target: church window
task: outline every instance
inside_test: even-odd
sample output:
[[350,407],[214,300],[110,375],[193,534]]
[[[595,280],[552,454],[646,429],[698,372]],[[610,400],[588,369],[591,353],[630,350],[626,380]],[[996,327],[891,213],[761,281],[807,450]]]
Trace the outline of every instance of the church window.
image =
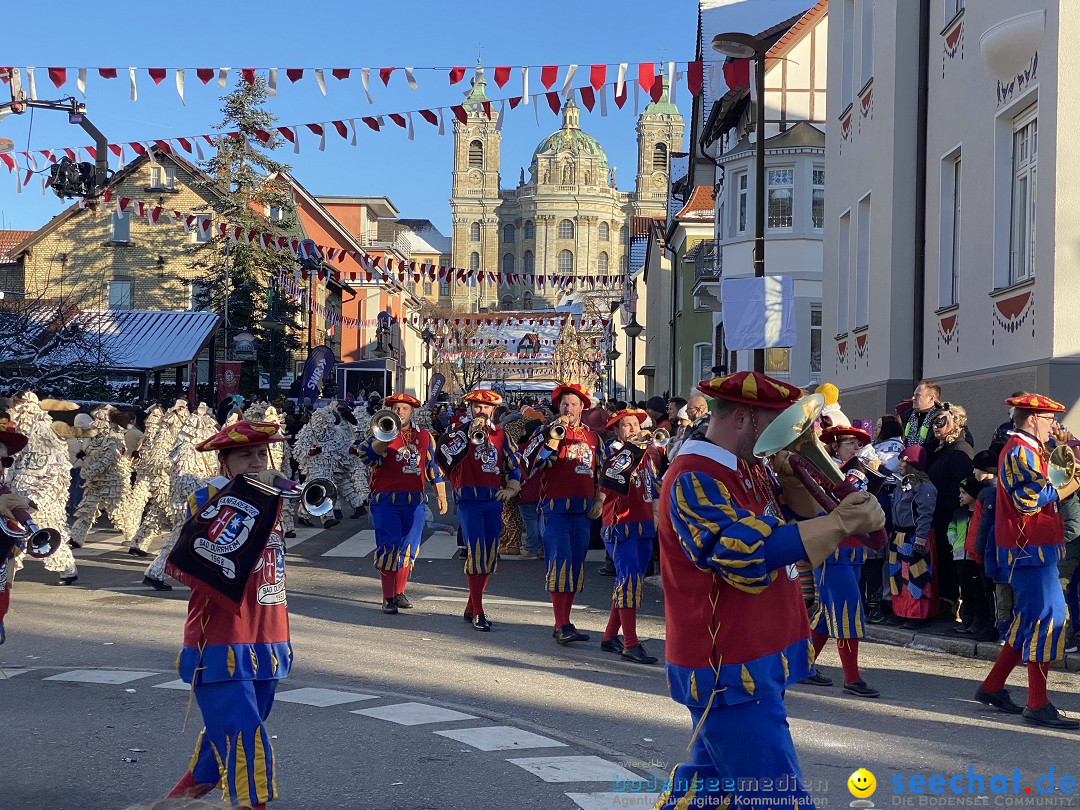
[[510,253],[506,253],[502,258],[502,273],[513,273],[515,270],[515,259],[514,255]]
[[469,268],[471,271],[475,271],[479,270],[480,266],[480,260],[479,253],[475,252],[471,252],[469,259]]
[[572,221],[568,219],[562,219],[558,226],[558,239],[570,239],[574,238],[574,225]]
[[535,237],[535,226],[533,220],[527,220],[524,225],[524,240],[533,240]]
[[653,169],[660,171],[668,171],[668,154],[666,144],[662,143],[657,143],[654,148],[653,153]]
[[573,273],[574,265],[574,257],[572,252],[568,250],[561,250],[558,255],[558,272],[561,274],[569,274]]
[[628,268],[628,258],[625,254],[620,259],[620,269],[622,273],[626,273]]
[[510,244],[515,242],[515,225],[507,223],[503,229],[503,239],[505,243]]
[[481,140],[474,140],[469,143],[468,160],[469,168],[476,168],[483,169],[484,165],[484,148]]
[[479,222],[473,222],[470,226],[470,241],[475,242],[479,242],[481,237],[481,226]]
[[600,241],[609,241],[610,235],[610,231],[608,223],[605,222],[601,222],[599,228],[599,237]]
[[534,257],[532,251],[526,251],[523,256],[523,272],[526,274],[532,274],[534,271]]
[[605,273],[607,272],[609,265],[609,258],[607,252],[601,252],[598,257],[597,267],[600,272]]
[[523,295],[522,306],[523,310],[527,311],[532,309],[533,303],[533,295],[531,291],[525,291]]
[[623,225],[620,230],[620,244],[625,247],[628,247],[629,243],[629,229],[627,225]]

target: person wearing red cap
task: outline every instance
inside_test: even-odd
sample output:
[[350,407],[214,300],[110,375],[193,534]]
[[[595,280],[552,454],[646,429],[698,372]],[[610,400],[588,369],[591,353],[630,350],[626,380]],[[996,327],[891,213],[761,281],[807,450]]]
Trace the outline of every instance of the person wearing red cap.
[[[21,544],[16,542],[9,548],[0,548],[0,644],[4,643],[6,637],[3,621],[9,607],[14,573],[12,564]],[[25,448],[28,440],[26,436],[16,430],[7,419],[1,419],[0,424],[0,462],[4,469],[11,467],[15,455]],[[20,532],[22,528],[15,517],[13,512],[17,510],[28,510],[30,507],[27,501],[0,482],[0,518],[6,523],[16,523],[7,528],[12,532]],[[4,536],[0,534],[0,543],[4,541]]]
[[[621,655],[625,660],[641,664],[655,664],[659,660],[645,651],[636,634],[636,611],[641,605],[643,579],[649,567],[656,530],[656,515],[659,491],[658,478],[658,454],[651,444],[642,451],[632,447],[641,432],[641,425],[649,416],[644,410],[622,409],[613,414],[604,427],[615,432],[615,441],[609,445],[609,459],[602,475],[599,498],[602,502],[602,537],[616,572],[608,624],[601,643],[603,650]],[[609,480],[623,485],[625,493],[607,486]]]
[[[554,423],[540,427],[527,446],[525,454],[533,473],[541,476],[542,539],[546,566],[546,582],[553,608],[555,627],[552,634],[559,645],[588,640],[588,635],[577,630],[570,620],[574,596],[583,586],[585,557],[588,548],[591,528],[590,521],[600,517],[603,504],[598,499],[598,477],[606,456],[606,448],[596,433],[581,423],[581,412],[591,405],[591,397],[581,385],[563,383],[554,390],[551,402],[560,414]],[[558,438],[556,425],[566,432]]]
[[902,477],[892,496],[892,507],[894,531],[887,553],[887,561],[892,612],[889,623],[901,625],[906,629],[919,629],[927,626],[938,608],[938,598],[933,577],[936,553],[932,523],[938,497],[938,491],[925,472],[927,453],[923,446],[916,444],[905,448],[898,456],[899,472]]
[[689,709],[694,729],[688,762],[677,765],[656,807],[668,810],[706,803],[721,806],[737,786],[739,804],[780,808],[813,803],[803,783],[784,709],[784,690],[812,673],[814,654],[795,563],[803,559],[817,567],[847,536],[883,528],[884,515],[875,498],[867,492],[851,492],[830,514],[816,517],[821,509],[801,485],[781,452],[772,460],[781,486],[754,452],[757,439],[771,422],[800,396],[799,389],[756,372],[743,372],[702,382],[698,389],[714,399],[705,438],[689,438],[664,476],[660,497],[659,532],[665,606],[667,675],[672,698]]
[[[865,620],[859,583],[861,570],[866,556],[866,548],[854,537],[848,536],[813,572],[818,597],[816,609],[810,620],[815,657],[819,657],[829,637],[836,640],[844,678],[844,690],[854,695],[871,698],[880,697],[880,692],[866,684],[861,675],[858,663],[858,640],[865,636]],[[840,467],[851,460],[860,450],[871,442],[871,435],[857,427],[835,426],[823,431],[820,438]],[[815,668],[814,673],[802,683],[820,686],[832,686],[834,682]]]
[[[277,797],[274,752],[265,722],[273,705],[277,682],[288,676],[293,661],[285,588],[285,547],[279,517],[267,537],[247,540],[264,544],[258,563],[248,579],[239,606],[222,599],[221,594],[205,582],[169,565],[168,573],[191,587],[183,647],[177,662],[181,678],[191,686],[205,723],[187,771],[165,798],[198,798],[221,785],[232,806],[260,808]],[[222,474],[189,496],[186,520],[197,514],[215,494],[237,476],[250,474],[269,484],[279,473],[269,469],[269,444],[286,440],[273,423],[236,421],[196,446],[200,452],[217,451]]]
[[516,444],[493,419],[494,408],[502,404],[502,396],[488,389],[474,389],[462,398],[469,408],[467,415],[451,428],[447,446],[460,449],[451,459],[437,453],[439,463],[448,473],[467,554],[464,569],[468,581],[469,598],[463,615],[478,631],[489,631],[492,626],[485,613],[482,598],[488,580],[497,567],[499,540],[502,528],[502,503],[518,495],[521,485],[521,460]]
[[369,436],[357,446],[357,454],[361,461],[372,469],[370,478],[371,516],[376,542],[374,565],[380,573],[384,613],[395,614],[412,606],[404,592],[420,547],[425,520],[425,479],[435,491],[438,514],[444,515],[448,508],[444,481],[435,460],[433,437],[429,432],[412,424],[413,410],[421,404],[415,397],[402,393],[385,397],[383,405],[390,408],[400,421],[400,433],[388,443]]
[[[999,459],[999,474],[994,513],[994,543],[998,566],[1006,575],[1014,593],[1012,620],[1005,642],[991,671],[975,693],[975,700],[1008,713],[1021,713],[1026,722],[1053,728],[1072,729],[1080,727],[1080,720],[1062,715],[1048,699],[1046,688],[1050,662],[1063,657],[1069,626],[1064,594],[1058,580],[1058,563],[1064,554],[1064,527],[1058,503],[1078,490],[1080,483],[1073,477],[1058,488],[1049,480],[1048,451],[1057,414],[1063,413],[1066,407],[1046,396],[1027,393],[1007,399],[1005,404],[1013,408],[1013,429]],[[1023,709],[1012,701],[1005,684],[1009,675],[1022,659],[1027,664],[1028,688],[1027,704]]]

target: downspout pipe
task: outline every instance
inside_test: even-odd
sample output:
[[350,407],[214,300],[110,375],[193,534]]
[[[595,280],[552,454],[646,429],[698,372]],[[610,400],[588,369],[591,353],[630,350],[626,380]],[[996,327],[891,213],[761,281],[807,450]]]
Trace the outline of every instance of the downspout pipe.
[[926,218],[927,202],[926,197],[927,175],[928,105],[930,17],[930,0],[920,0],[916,130],[916,154],[915,213],[912,342],[912,384],[917,384],[924,376],[924,348],[926,285]]

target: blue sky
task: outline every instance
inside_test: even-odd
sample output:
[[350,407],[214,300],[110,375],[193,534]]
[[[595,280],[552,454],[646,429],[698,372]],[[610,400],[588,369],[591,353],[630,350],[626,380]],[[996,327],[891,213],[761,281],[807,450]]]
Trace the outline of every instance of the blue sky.
[[[140,70],[137,103],[128,99],[127,67],[231,67],[230,85],[243,67],[280,67],[278,96],[269,103],[281,126],[459,104],[467,82],[450,87],[445,72],[416,71],[419,90],[410,92],[399,70],[385,88],[374,74],[382,66],[473,66],[480,44],[485,65],[587,64],[693,59],[698,0],[546,0],[542,3],[486,0],[456,3],[428,0],[395,3],[268,0],[258,4],[172,5],[60,0],[45,7],[23,3],[4,11],[4,28],[9,32],[0,61],[11,66],[35,65],[39,99],[77,93],[72,70],[64,88],[56,91],[45,73],[48,66],[118,67],[120,78],[106,81],[89,72],[87,115],[114,143],[206,133],[220,117],[220,90],[214,81],[204,87],[189,69],[184,107],[177,96],[172,71],[158,87]],[[395,125],[376,134],[359,124],[356,148],[330,131],[324,153],[317,150],[317,137],[301,135],[301,155],[284,148],[277,155],[309,190],[318,194],[386,195],[405,217],[428,218],[448,234],[452,140],[415,116],[416,138],[410,142]],[[621,111],[610,103],[608,117],[582,111],[582,127],[604,145],[621,188],[631,188],[636,164],[633,97]],[[502,140],[502,183],[512,188],[537,143],[560,125],[557,117],[541,103],[538,124],[531,106],[507,112]],[[39,111],[0,120],[0,136],[14,140],[16,150],[82,146],[92,141],[62,113]],[[35,181],[19,195],[12,175],[0,166],[0,227],[35,229],[64,208],[65,204]],[[731,28],[765,26],[790,15],[792,7],[812,6],[811,0],[736,0],[730,10]],[[357,71],[344,83],[330,77],[330,67],[371,67],[373,104],[367,104]],[[500,98],[521,94],[519,71],[501,91],[492,82],[489,68],[489,97]],[[301,82],[291,86],[283,73],[286,67],[308,68]],[[326,68],[327,96],[320,94],[310,68]],[[689,98],[684,85],[675,101],[688,118]],[[539,69],[532,69],[530,91],[540,90]],[[575,87],[588,83],[587,68],[579,71]]]

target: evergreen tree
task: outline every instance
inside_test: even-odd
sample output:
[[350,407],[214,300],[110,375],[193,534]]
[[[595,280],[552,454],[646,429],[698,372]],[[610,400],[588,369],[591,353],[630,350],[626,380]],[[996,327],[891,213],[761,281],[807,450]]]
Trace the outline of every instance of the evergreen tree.
[[[212,248],[201,252],[194,266],[205,270],[205,303],[218,313],[226,313],[225,354],[221,353],[222,338],[217,338],[215,350],[223,360],[232,357],[232,337],[242,330],[256,335],[256,360],[243,363],[240,392],[250,395],[258,391],[259,371],[269,373],[271,391],[276,391],[279,379],[292,368],[294,354],[300,346],[296,318],[300,308],[278,290],[278,277],[283,270],[288,277],[296,270],[297,260],[288,252],[234,242],[215,233]],[[235,89],[223,98],[222,121],[214,127],[223,133],[217,140],[217,152],[202,166],[224,196],[219,214],[232,226],[259,233],[271,233],[293,239],[302,238],[292,198],[285,185],[271,179],[276,173],[287,173],[290,167],[275,160],[272,153],[284,142],[274,127],[276,117],[264,107],[268,97],[265,80],[258,76],[253,83],[240,79]]]

